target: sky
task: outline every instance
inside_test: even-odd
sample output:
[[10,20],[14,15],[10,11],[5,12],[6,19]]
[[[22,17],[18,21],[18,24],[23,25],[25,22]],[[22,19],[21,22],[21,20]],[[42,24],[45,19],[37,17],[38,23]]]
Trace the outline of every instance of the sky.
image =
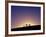
[[29,27],[29,23],[31,26],[36,25],[40,25],[40,18],[41,20],[40,16],[40,12],[41,8],[39,7],[34,7],[22,6],[11,6],[11,28],[14,28],[26,26],[27,23]]

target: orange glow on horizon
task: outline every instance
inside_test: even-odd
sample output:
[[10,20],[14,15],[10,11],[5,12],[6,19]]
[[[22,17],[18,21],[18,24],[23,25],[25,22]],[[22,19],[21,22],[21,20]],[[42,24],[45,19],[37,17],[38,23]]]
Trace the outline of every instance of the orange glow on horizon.
[[22,27],[26,26],[26,23],[28,27],[30,23],[30,26],[37,25],[35,21],[30,19],[27,20],[26,18],[25,20],[23,20],[19,22],[15,23],[16,24],[15,27],[17,28],[18,27]]

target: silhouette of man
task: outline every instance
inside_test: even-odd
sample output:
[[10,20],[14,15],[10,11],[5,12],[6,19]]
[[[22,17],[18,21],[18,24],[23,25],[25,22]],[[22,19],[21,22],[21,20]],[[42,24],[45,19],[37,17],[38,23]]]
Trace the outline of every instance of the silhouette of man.
[[27,23],[26,26],[27,28]]
[[30,24],[29,25],[30,27]]

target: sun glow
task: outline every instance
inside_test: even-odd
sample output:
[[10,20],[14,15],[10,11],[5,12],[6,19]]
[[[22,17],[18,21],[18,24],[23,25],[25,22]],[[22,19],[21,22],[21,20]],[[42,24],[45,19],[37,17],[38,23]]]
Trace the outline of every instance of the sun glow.
[[30,26],[36,25],[31,22],[25,22],[25,26],[27,24],[28,27],[30,23]]
[[15,27],[17,28],[18,27],[26,27],[26,23],[28,27],[30,24],[30,26],[39,25],[37,24],[36,23],[34,20],[27,19],[29,20],[25,19],[24,20],[20,20],[22,21],[16,23]]
[[16,28],[21,27],[26,27],[26,23],[28,27],[29,25],[32,26],[37,25],[32,23],[33,22],[24,22],[22,23],[21,24],[21,25],[16,26]]

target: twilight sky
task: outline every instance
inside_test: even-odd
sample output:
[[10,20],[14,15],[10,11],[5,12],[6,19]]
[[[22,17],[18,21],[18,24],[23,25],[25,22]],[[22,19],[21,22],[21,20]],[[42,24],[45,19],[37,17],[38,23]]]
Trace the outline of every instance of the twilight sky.
[[26,25],[27,23],[28,25],[31,24],[31,26],[36,25],[40,25],[40,18],[41,20],[40,15],[40,9],[41,11],[40,7],[34,7],[22,6],[11,6],[11,28],[22,27]]

